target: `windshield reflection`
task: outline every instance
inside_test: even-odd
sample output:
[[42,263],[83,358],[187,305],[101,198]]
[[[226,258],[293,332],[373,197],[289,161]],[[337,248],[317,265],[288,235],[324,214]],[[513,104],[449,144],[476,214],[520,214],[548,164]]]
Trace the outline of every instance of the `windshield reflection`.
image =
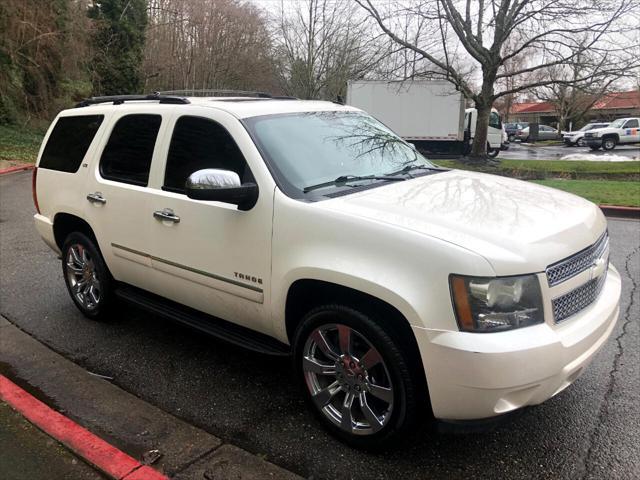
[[276,177],[297,194],[301,193],[305,187],[331,181],[342,176],[381,176],[398,171],[408,165],[435,167],[407,143],[375,119],[361,112],[337,111],[320,111],[255,117],[244,121],[266,159],[277,173]]

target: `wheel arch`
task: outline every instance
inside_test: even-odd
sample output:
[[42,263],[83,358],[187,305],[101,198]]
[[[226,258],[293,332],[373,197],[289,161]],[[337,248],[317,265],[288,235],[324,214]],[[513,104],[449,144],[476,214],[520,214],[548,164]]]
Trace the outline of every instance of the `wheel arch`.
[[406,316],[394,305],[376,296],[358,289],[324,280],[309,278],[302,278],[293,282],[288,289],[285,304],[285,321],[287,338],[291,344],[295,335],[296,328],[306,313],[318,306],[328,304],[341,304],[358,310],[364,313],[378,318],[382,317],[390,320],[381,325],[408,355],[411,363],[417,370],[426,392],[426,377],[422,360],[418,345],[410,323]]
[[53,228],[55,243],[61,251],[67,235],[75,231],[83,233],[93,240],[99,251],[100,248],[95,235],[93,229],[87,221],[76,215],[65,212],[58,212],[53,219]]

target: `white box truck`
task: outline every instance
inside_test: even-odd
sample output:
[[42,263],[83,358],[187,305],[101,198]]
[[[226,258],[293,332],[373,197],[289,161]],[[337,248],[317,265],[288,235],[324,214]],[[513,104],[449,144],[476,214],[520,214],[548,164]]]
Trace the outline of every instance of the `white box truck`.
[[[450,83],[442,81],[412,81],[396,82],[363,80],[349,82],[347,93],[347,104],[364,110],[382,122],[406,140],[414,144],[418,150],[428,155],[443,156],[456,156],[468,154],[474,137],[477,117],[476,108],[465,108],[466,102],[462,93],[456,91]],[[496,156],[502,147],[503,139],[502,124],[498,112],[492,108],[488,136],[488,152],[490,156]]]

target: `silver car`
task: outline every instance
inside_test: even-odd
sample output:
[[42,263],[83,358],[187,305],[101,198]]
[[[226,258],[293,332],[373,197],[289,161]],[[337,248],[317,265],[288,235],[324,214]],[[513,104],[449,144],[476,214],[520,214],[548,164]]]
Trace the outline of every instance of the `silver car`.
[[583,147],[587,146],[584,137],[586,132],[594,129],[607,127],[610,123],[589,123],[580,129],[576,131],[570,132],[564,132],[563,138],[565,145],[570,146],[574,146]]
[[[560,136],[556,129],[545,125],[539,125],[539,130],[537,140],[555,140],[560,138]],[[528,142],[530,134],[529,131],[530,127],[529,126],[521,130],[518,130],[515,137],[523,142]]]

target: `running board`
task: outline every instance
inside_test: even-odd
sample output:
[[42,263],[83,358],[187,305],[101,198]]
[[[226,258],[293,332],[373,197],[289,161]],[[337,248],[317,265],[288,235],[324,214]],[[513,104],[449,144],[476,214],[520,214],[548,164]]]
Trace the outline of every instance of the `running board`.
[[158,315],[175,322],[180,323],[217,338],[259,353],[280,356],[288,356],[291,352],[289,346],[269,336],[195,310],[159,296],[128,285],[119,285],[115,292],[116,296],[125,301],[151,313]]

